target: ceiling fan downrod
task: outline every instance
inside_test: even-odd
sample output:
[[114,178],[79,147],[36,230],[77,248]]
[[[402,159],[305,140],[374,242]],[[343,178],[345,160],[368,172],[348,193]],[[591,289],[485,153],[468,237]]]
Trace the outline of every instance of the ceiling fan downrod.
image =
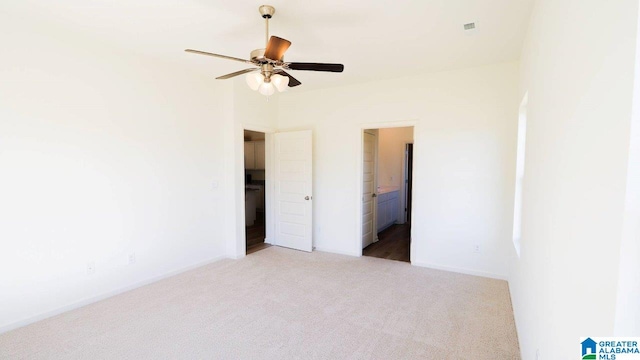
[[261,15],[265,20],[266,28],[266,40],[265,44],[268,44],[269,40],[269,21],[273,16],[275,12],[275,8],[273,6],[267,5],[263,5],[259,7],[259,11]]

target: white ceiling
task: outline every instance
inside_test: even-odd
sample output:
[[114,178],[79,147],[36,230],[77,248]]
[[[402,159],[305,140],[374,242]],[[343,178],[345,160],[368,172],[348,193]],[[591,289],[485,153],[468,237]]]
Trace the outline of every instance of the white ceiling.
[[[518,60],[532,6],[533,0],[470,0],[364,1],[325,0],[319,1],[268,0],[277,10],[270,24],[271,33],[290,40],[292,45],[285,57],[285,61],[344,63],[345,70],[343,74],[291,71],[304,85],[300,90],[409,75],[416,72],[427,72]],[[264,21],[257,11],[264,1],[182,0],[17,0],[5,2],[2,6],[16,14],[55,23],[107,44],[190,68],[212,78],[247,67],[241,63],[185,53],[185,47],[248,59],[251,50],[264,46]],[[464,33],[462,24],[476,21],[479,31],[471,36]]]

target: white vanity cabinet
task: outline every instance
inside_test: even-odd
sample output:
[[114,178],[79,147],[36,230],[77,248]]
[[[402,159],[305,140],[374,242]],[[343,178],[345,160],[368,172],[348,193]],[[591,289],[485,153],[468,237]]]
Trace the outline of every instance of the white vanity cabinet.
[[380,192],[377,197],[377,231],[380,232],[392,225],[396,223],[398,219],[399,207],[399,190],[394,190],[396,191]]

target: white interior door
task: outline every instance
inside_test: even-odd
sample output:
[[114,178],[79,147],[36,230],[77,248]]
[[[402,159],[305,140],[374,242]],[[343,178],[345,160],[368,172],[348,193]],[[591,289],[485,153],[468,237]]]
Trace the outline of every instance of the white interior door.
[[276,214],[275,245],[311,252],[312,250],[312,134],[311,130],[280,133],[275,134],[275,194]]
[[376,198],[375,197],[376,191],[375,186],[375,149],[376,139],[375,135],[364,132],[363,159],[363,187],[362,210],[362,247],[363,249],[374,242],[375,234],[375,214],[374,210]]

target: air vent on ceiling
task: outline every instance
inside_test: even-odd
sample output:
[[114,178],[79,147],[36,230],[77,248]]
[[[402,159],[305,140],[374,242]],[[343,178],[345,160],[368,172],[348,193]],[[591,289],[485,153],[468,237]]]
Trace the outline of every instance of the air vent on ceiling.
[[478,30],[478,22],[476,21],[471,21],[473,22],[468,22],[463,24],[463,27],[465,35],[470,36],[474,36],[477,34]]

